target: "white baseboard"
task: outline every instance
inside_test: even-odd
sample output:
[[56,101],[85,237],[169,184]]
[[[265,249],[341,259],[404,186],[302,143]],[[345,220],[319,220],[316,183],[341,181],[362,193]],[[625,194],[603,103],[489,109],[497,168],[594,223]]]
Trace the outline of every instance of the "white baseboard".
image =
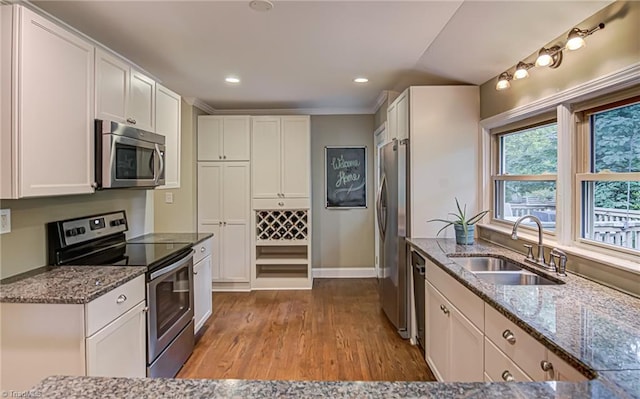
[[313,268],[313,277],[316,278],[376,278],[376,273],[375,268]]

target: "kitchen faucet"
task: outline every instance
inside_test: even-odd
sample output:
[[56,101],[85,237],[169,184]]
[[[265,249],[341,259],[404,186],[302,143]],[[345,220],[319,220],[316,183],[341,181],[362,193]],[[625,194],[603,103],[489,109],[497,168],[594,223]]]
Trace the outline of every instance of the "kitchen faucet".
[[511,239],[518,240],[517,230],[522,221],[526,219],[530,219],[537,224],[538,232],[538,238],[537,259],[533,258],[531,245],[525,245],[528,251],[525,261],[538,265],[546,270],[555,271],[555,265],[548,265],[545,261],[544,255],[543,234],[543,230],[541,222],[539,218],[535,216],[531,215],[525,215],[516,220],[513,229]]

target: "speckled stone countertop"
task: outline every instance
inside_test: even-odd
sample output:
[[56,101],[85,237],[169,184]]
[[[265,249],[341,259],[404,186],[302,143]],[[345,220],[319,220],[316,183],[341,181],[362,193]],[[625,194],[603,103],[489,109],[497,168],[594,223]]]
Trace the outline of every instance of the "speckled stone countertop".
[[145,235],[133,238],[127,241],[129,243],[187,243],[193,245],[197,244],[213,236],[213,233],[151,233]]
[[[549,349],[586,375],[593,377],[616,392],[620,392],[620,397],[640,397],[640,299],[570,273],[567,277],[559,277],[565,284],[557,285],[513,286],[497,285],[486,282],[456,263],[456,257],[446,256],[451,253],[459,256],[489,254],[497,255],[522,263],[525,256],[484,241],[479,241],[472,245],[456,245],[454,239],[408,239],[408,243],[508,318],[517,324]],[[526,264],[527,268],[555,277],[556,273],[544,272],[534,266]]]
[[63,304],[83,304],[89,302],[146,272],[146,267],[140,266],[51,266],[53,267],[41,268],[41,272],[15,281],[0,284],[0,302],[11,303],[40,303]]
[[89,399],[113,399],[134,398],[139,399],[210,398],[254,398],[258,399],[285,398],[433,398],[443,399],[464,398],[562,398],[566,399],[579,398],[609,399],[618,395],[597,380],[577,384],[571,383],[445,383],[423,382],[352,382],[318,381],[263,381],[241,380],[207,380],[128,378],[80,377],[64,377],[54,376],[44,380],[29,391],[24,393],[25,397],[32,397],[56,399],[84,398]]

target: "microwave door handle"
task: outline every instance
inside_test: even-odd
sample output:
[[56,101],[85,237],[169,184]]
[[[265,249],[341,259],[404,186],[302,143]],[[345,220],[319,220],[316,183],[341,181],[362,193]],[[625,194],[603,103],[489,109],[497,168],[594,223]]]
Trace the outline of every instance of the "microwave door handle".
[[158,145],[156,143],[155,147],[155,151],[157,152],[159,163],[159,167],[156,171],[155,180],[155,182],[157,185],[162,174],[164,171],[164,160],[162,154]]

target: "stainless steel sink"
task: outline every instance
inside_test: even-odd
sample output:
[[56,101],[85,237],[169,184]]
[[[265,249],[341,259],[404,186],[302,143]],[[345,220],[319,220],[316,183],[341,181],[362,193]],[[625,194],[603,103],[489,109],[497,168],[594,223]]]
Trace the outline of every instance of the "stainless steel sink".
[[483,256],[473,257],[456,257],[455,262],[466,269],[472,272],[512,271],[520,271],[524,269],[512,261],[510,261],[502,258]]
[[490,283],[497,285],[553,285],[564,284],[564,282],[557,282],[536,274],[528,272],[489,272],[487,273],[477,273],[476,277]]
[[453,255],[454,261],[458,264],[476,275],[476,277],[490,283],[497,285],[553,285],[564,284],[563,281],[545,277],[534,273],[521,266],[517,263],[505,258],[494,256],[457,256]]

